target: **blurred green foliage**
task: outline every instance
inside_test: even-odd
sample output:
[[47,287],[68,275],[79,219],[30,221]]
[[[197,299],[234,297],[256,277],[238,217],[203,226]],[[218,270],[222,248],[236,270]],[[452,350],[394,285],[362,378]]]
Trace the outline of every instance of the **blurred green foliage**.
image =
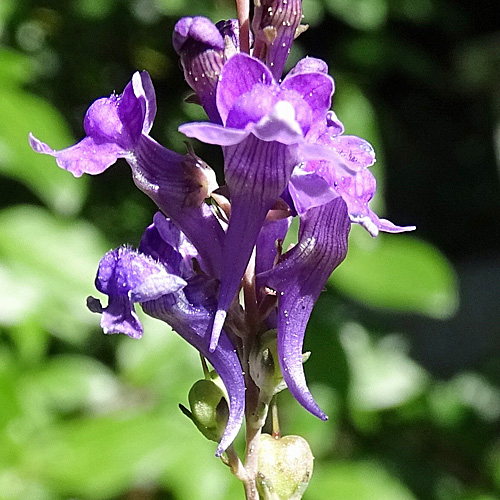
[[[487,228],[498,212],[498,184],[494,154],[499,88],[498,6],[483,0],[474,14],[456,0],[304,0],[305,21],[311,25],[292,52],[290,63],[307,53],[327,59],[337,83],[335,109],[349,133],[370,139],[379,155],[374,170],[380,184],[375,209],[385,215],[384,194],[393,222],[419,225],[417,236],[383,235],[376,240],[353,228],[348,259],[334,274],[313,315],[305,343],[313,353],[306,366],[313,393],[331,418],[326,424],[305,413],[286,392],[280,396],[282,433],[305,436],[317,458],[306,500],[491,500],[500,498],[500,371],[497,367],[498,326],[474,331],[461,351],[472,354],[485,336],[491,341],[470,363],[453,362],[449,343],[441,346],[445,353],[437,369],[414,355],[413,325],[455,325],[457,338],[464,334],[459,323],[446,323],[459,309],[458,283],[466,282],[438,247],[460,265],[478,258],[480,248],[494,252],[498,243]],[[97,178],[76,179],[56,167],[53,159],[32,153],[26,140],[29,130],[55,148],[66,147],[82,136],[81,120],[88,105],[96,98],[122,89],[135,69],[148,69],[155,83],[159,108],[153,135],[167,146],[183,149],[183,138],[175,130],[181,122],[202,117],[199,109],[182,101],[188,92],[170,43],[171,30],[178,16],[204,14],[216,21],[234,14],[230,0],[4,0],[0,1],[0,443],[0,500],[81,500],[241,499],[241,487],[214,455],[215,445],[203,439],[178,409],[178,403],[186,404],[189,388],[202,374],[197,354],[165,325],[143,317],[146,334],[140,341],[101,335],[97,317],[85,309],[85,298],[93,292],[93,278],[100,256],[109,248],[124,243],[136,244],[155,209],[134,187],[125,163],[120,163]],[[196,151],[220,173],[220,152],[197,143]],[[489,307],[489,325],[498,325],[498,311]],[[439,349],[440,337],[431,337],[428,351]],[[446,379],[438,377],[449,363],[453,368]],[[482,281],[481,293],[491,287]]]

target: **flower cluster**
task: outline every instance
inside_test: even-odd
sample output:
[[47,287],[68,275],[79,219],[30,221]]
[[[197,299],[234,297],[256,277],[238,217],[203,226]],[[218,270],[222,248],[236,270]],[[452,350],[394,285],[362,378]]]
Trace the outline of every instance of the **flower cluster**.
[[[188,137],[223,147],[225,186],[219,187],[212,169],[191,151],[183,155],[166,149],[149,136],[156,110],[154,88],[147,72],[136,72],[122,94],[96,100],[87,111],[84,121],[85,138],[74,146],[57,151],[30,135],[33,150],[54,156],[58,165],[76,175],[101,173],[122,157],[131,167],[135,184],[156,203],[159,210],[146,230],[138,251],[124,246],[109,252],[101,259],[95,287],[110,298],[105,308],[97,299],[88,298],[88,308],[102,314],[101,325],[105,333],[121,333],[140,339],[143,329],[133,307],[139,302],[146,313],[167,323],[210,361],[226,387],[229,409],[228,421],[216,452],[219,456],[235,439],[245,414],[245,392],[255,371],[249,370],[249,348],[256,346],[267,331],[276,330],[276,353],[284,382],[299,404],[321,419],[327,419],[308,389],[302,366],[303,339],[310,314],[330,274],[345,259],[351,222],[361,224],[374,237],[379,231],[398,232],[412,230],[379,218],[368,206],[377,186],[368,168],[376,161],[372,146],[363,139],[345,134],[343,125],[330,108],[335,85],[325,62],[311,57],[303,59],[281,80],[283,68],[301,18],[300,0],[261,1],[255,9],[251,55],[240,51],[238,24],[233,20],[215,24],[203,17],[181,18],[174,29],[173,44],[182,62],[185,78],[210,121],[184,124],[178,130]],[[298,217],[300,225],[298,241],[290,250],[281,247],[293,217]],[[244,305],[239,300],[241,287],[244,292]]]

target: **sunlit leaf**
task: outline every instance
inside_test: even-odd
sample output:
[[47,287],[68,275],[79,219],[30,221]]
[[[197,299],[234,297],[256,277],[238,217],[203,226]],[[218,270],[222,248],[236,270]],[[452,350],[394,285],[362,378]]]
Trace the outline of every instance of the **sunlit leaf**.
[[33,292],[31,314],[36,314],[38,321],[51,331],[69,340],[80,340],[90,326],[98,324],[98,317],[88,312],[85,306],[85,299],[90,294],[95,293],[93,282],[98,263],[107,247],[102,238],[95,228],[84,222],[73,222],[56,218],[41,208],[26,206],[19,206],[0,212],[0,258],[11,274],[11,280],[15,279],[17,286],[8,291],[12,294],[11,300],[22,302],[26,299],[23,290],[28,289]]
[[[55,148],[67,147],[74,142],[62,117],[52,106],[42,99],[18,88],[0,85],[0,108],[2,112],[2,120],[0,120],[0,174],[16,179],[27,186],[48,206],[59,213],[69,215],[78,212],[83,202],[86,191],[86,179],[76,179],[70,174],[57,167],[53,158],[33,152],[28,142],[28,133],[31,132]],[[12,71],[23,71],[13,67]]]
[[346,261],[331,275],[330,282],[342,292],[356,300],[368,305],[400,311],[420,313],[437,318],[445,318],[454,314],[458,305],[458,296],[456,278],[451,265],[441,253],[431,245],[410,236],[381,234],[374,240],[359,227],[353,227],[349,243],[349,249]]
[[378,28],[385,23],[388,13],[388,6],[386,0],[325,0],[326,6],[329,12],[351,26],[363,30],[372,30]]
[[337,462],[325,465],[315,464],[315,470],[306,495],[308,500],[414,500],[415,498],[412,494],[398,479],[394,477],[377,462]]
[[348,359],[351,373],[350,402],[355,409],[365,411],[377,411],[403,405],[420,394],[425,390],[429,378],[426,372],[407,355],[408,347],[405,343],[403,338],[395,335],[390,335],[377,342],[373,342],[366,331],[358,324],[346,324],[342,331],[341,340]]

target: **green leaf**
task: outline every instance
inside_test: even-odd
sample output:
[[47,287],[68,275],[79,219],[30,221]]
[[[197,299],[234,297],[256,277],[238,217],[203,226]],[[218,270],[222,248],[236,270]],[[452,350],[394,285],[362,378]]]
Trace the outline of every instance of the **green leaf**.
[[308,500],[416,500],[411,493],[402,483],[376,462],[337,462],[324,465],[320,463],[315,465],[315,470],[306,495]]
[[[2,120],[0,120],[0,174],[13,178],[24,184],[31,190],[49,207],[60,214],[71,215],[79,212],[85,197],[87,184],[86,179],[75,179],[71,174],[60,169],[53,158],[33,152],[28,142],[28,133],[33,132],[36,136],[56,149],[70,146],[74,141],[63,118],[50,104],[38,97],[13,86],[0,84],[0,108],[2,112]],[[26,69],[22,60],[3,53],[0,63],[0,70],[5,66],[20,79],[26,78],[23,73]]]
[[[20,83],[25,83],[29,81],[33,72],[33,67],[32,60],[28,57],[16,51],[4,48],[0,48],[0,66],[1,70],[0,75],[0,82],[2,89],[7,86],[14,87],[18,87]],[[0,12],[0,19],[2,17]]]
[[401,406],[423,393],[427,386],[429,377],[425,371],[407,355],[409,348],[403,337],[396,335],[389,335],[378,341],[374,342],[360,324],[348,323],[342,328],[341,341],[347,356],[351,372],[350,403],[353,409],[365,412],[371,412]]
[[[28,311],[20,307],[20,311],[27,315],[36,315],[38,321],[50,331],[68,340],[78,341],[83,339],[90,328],[98,325],[98,317],[90,313],[85,306],[85,299],[90,294],[95,294],[93,282],[99,260],[107,249],[107,245],[94,227],[84,222],[73,222],[56,218],[41,208],[29,206],[18,206],[0,212],[0,259],[9,272],[9,280],[16,283],[16,287],[6,291],[12,294],[11,301],[22,303],[26,300],[25,291],[30,290],[30,306]],[[0,318],[7,316],[9,311],[2,311],[6,304],[0,303]],[[10,323],[16,319],[11,316]],[[21,315],[16,321],[23,320]]]
[[371,239],[362,228],[354,226],[350,237],[348,254],[346,260],[332,275],[329,282],[342,292],[356,300],[368,305],[397,311],[419,313],[436,318],[447,318],[454,314],[458,306],[458,296],[456,278],[451,265],[441,253],[431,245],[410,236],[380,234],[377,238]]
[[96,360],[86,356],[66,354],[50,358],[39,368],[26,373],[20,397],[23,401],[25,410],[36,416],[36,420],[41,420],[35,415],[40,413],[54,414],[69,413],[84,410],[91,412],[104,413],[115,407],[119,400],[120,388],[117,380],[109,368]]
[[386,0],[325,0],[327,8],[331,14],[353,27],[362,30],[374,30],[381,27],[386,21],[388,14],[388,6]]

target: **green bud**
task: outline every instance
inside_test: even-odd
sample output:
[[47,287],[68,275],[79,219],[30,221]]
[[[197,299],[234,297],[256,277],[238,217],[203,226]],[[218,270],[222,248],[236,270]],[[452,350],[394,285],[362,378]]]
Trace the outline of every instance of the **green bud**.
[[270,401],[271,398],[286,387],[283,380],[278,360],[276,330],[270,330],[262,335],[259,342],[252,349],[249,359],[249,371],[252,378],[255,383],[261,390],[261,398]]
[[[261,392],[261,399],[269,404],[272,397],[286,388],[280,368],[277,350],[277,334],[276,330],[269,330],[261,336],[259,342],[254,345],[250,354],[249,361],[249,372],[254,382],[259,388]],[[309,357],[311,352],[307,352],[302,355],[303,364]]]
[[287,436],[280,438],[276,438],[268,434],[261,434],[258,458],[258,490],[263,500],[301,500],[312,474],[314,457],[306,440],[299,436]]
[[218,442],[222,436],[229,416],[229,409],[223,390],[214,381],[203,379],[197,381],[192,387],[188,396],[190,412],[185,408],[181,406],[181,410],[192,420],[200,431],[207,439]]

